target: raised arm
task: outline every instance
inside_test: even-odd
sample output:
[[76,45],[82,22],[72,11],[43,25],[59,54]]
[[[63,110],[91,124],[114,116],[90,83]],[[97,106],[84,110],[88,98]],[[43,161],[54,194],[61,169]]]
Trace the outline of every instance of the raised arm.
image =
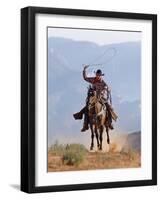
[[87,65],[85,65],[83,71],[83,79],[88,82],[91,83],[93,83],[94,78],[90,77],[87,77],[86,70],[89,66]]

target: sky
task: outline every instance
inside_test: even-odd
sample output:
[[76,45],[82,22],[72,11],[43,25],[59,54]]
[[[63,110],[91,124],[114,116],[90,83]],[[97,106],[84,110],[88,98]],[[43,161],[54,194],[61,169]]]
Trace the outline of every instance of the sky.
[[94,30],[96,31],[91,30],[79,29],[53,28],[48,28],[48,37],[62,37],[75,40],[78,41],[86,41],[93,42],[99,45],[104,45],[118,43],[126,42],[130,42],[141,41],[141,36],[140,32],[130,32],[130,34],[126,31],[106,31]]

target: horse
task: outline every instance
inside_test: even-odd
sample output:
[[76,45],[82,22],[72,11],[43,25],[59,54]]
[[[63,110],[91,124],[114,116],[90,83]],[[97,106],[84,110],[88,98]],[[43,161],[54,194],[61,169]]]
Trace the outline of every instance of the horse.
[[91,88],[89,88],[88,95],[88,102],[87,107],[88,105],[88,110],[89,124],[91,132],[91,143],[90,150],[93,150],[94,146],[94,132],[96,137],[97,142],[97,146],[99,150],[102,150],[103,132],[105,128],[106,129],[107,137],[107,143],[110,144],[109,132],[108,119],[107,121],[108,115],[108,113],[105,104],[102,103],[102,98],[101,94],[99,94],[94,90]]

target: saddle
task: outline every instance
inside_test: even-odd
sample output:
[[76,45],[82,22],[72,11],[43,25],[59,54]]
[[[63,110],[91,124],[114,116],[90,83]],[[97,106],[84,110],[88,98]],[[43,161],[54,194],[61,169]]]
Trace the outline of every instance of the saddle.
[[[82,109],[80,112],[73,114],[74,119],[77,120],[81,120],[83,118],[83,114],[86,113],[87,113],[87,107],[89,103],[89,99],[92,94],[93,96],[94,89],[91,87],[89,87],[86,100],[86,106],[83,108]],[[116,113],[114,111],[112,107],[107,101],[105,98],[101,97],[100,97],[99,101],[103,106],[107,108],[107,109],[111,114],[112,119],[115,121],[116,121],[118,117]]]

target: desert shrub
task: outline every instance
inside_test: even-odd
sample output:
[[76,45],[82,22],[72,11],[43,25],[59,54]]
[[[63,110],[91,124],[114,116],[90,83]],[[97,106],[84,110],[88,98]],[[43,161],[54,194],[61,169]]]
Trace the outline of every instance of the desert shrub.
[[49,151],[51,153],[57,156],[62,156],[65,150],[65,145],[61,144],[60,145],[58,141],[57,141],[52,145],[50,146]]
[[123,155],[125,155],[129,157],[129,160],[135,160],[139,153],[140,152],[131,148],[127,148],[129,149],[122,149],[120,153]]
[[83,146],[85,145],[77,144],[67,144],[64,152],[63,155],[62,159],[64,164],[71,165],[78,165],[83,161],[87,151],[85,147]]

